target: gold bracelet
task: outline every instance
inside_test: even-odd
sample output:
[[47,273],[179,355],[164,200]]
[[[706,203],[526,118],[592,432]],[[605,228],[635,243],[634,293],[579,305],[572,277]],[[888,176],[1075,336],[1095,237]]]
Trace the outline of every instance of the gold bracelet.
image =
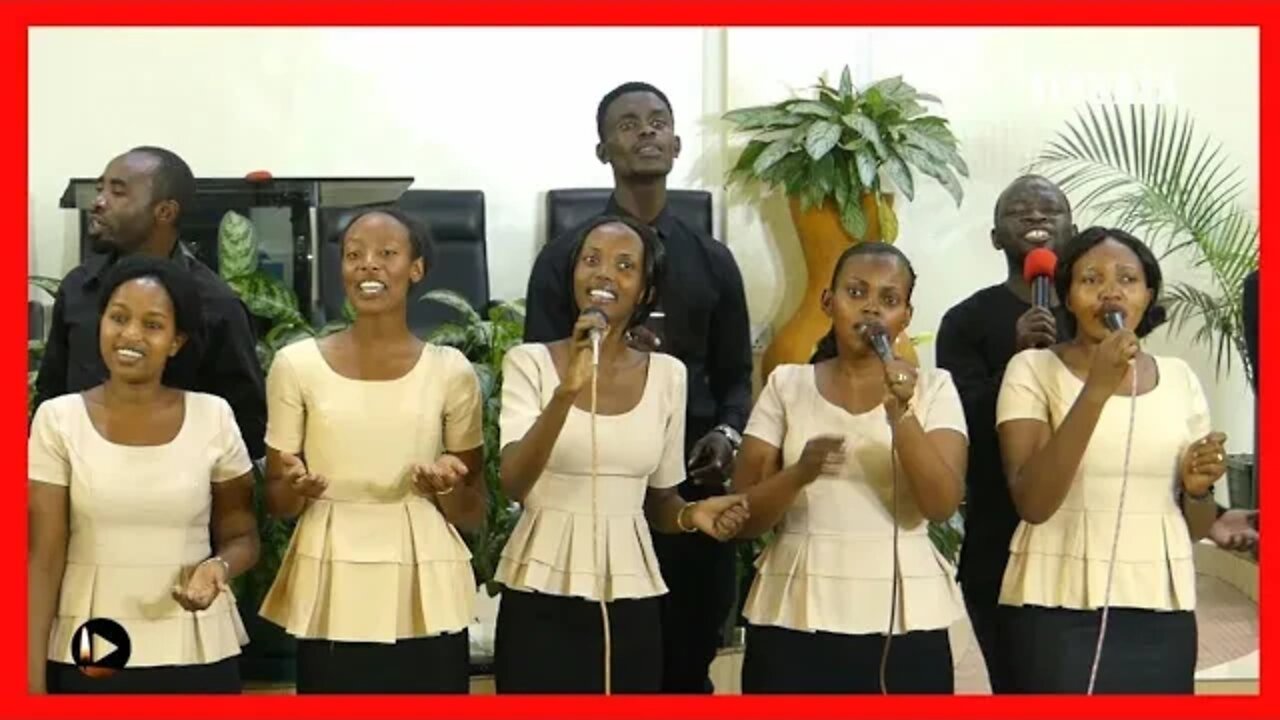
[[446,490],[442,492],[435,492],[435,495],[438,497],[447,495],[453,492],[456,486],[451,486]]
[[697,528],[692,526],[686,527],[684,523],[684,516],[687,510],[691,509],[696,503],[694,502],[686,502],[679,511],[676,519],[676,523],[680,531],[687,533],[693,533],[697,531]]

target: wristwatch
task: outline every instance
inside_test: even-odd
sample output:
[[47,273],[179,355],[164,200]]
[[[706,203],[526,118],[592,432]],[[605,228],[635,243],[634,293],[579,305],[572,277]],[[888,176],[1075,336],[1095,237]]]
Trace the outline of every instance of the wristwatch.
[[712,429],[727,437],[735,453],[739,450],[742,442],[742,436],[736,429],[726,424],[721,424]]

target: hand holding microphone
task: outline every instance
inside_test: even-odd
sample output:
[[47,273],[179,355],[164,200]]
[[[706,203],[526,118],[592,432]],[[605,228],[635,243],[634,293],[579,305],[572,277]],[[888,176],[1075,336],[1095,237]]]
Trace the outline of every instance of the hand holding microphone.
[[1055,254],[1046,248],[1038,248],[1028,253],[1024,262],[1023,277],[1031,285],[1033,306],[1018,319],[1015,330],[1017,351],[1032,348],[1045,348],[1054,344],[1057,340],[1056,320],[1050,308],[1052,280],[1055,273],[1057,260]]
[[887,330],[881,324],[872,322],[861,325],[860,330],[865,340],[872,346],[884,365],[886,376],[887,393],[884,401],[886,410],[892,420],[896,422],[905,410],[915,393],[917,375],[916,370],[911,364],[896,357],[893,353]]
[[608,318],[599,308],[590,307],[583,311],[576,322],[570,340],[570,354],[566,375],[561,381],[560,388],[574,396],[590,384],[593,368],[598,366],[599,347],[609,329]]
[[1104,398],[1113,395],[1121,386],[1141,348],[1136,335],[1125,327],[1125,312],[1118,308],[1107,308],[1103,315],[1103,321],[1112,332],[1098,345],[1085,385],[1087,390],[1092,390]]

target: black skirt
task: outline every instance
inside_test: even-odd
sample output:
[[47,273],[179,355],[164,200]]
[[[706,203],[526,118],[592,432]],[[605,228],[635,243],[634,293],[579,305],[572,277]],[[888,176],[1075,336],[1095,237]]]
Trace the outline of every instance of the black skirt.
[[238,657],[234,656],[214,663],[195,665],[126,668],[107,677],[91,678],[86,676],[74,665],[49,661],[46,666],[46,686],[49,694],[240,694],[242,689]]
[[[1193,694],[1198,641],[1195,614],[1189,611],[1167,612],[1126,608],[1112,608],[1094,690],[1096,694]],[[1086,693],[1100,627],[1102,612],[1028,606],[1010,608],[1010,647],[1018,692],[1048,694],[1081,694]]]
[[[604,689],[604,659],[603,620],[599,603],[594,600],[521,591],[503,588],[495,629],[495,688],[498,693],[602,693]],[[659,597],[638,599],[620,599],[607,603],[611,641],[611,690],[615,694],[660,692],[662,679],[662,650]]]
[[392,694],[468,694],[470,686],[469,632],[463,630],[455,633],[421,638],[401,639],[393,643],[361,642],[342,642],[317,639],[298,639],[296,666],[297,670],[296,694],[362,694],[369,693]]
[[[877,694],[881,693],[880,668],[885,638],[883,634],[850,634],[799,631],[775,626],[748,625],[742,677],[742,694]],[[887,691],[891,694],[952,694],[954,690],[954,673],[948,630],[939,629],[895,635],[890,644],[886,676]]]

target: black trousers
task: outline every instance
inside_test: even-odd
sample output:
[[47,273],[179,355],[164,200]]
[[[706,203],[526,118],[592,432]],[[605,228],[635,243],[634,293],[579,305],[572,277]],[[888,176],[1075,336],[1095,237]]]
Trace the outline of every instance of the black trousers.
[[469,632],[465,629],[459,632],[423,638],[400,639],[393,643],[359,642],[340,642],[317,639],[299,639],[296,647],[297,694],[362,694],[369,693],[392,694],[468,694],[470,686]]
[[[734,543],[723,543],[701,533],[667,534],[654,532],[653,543],[663,577],[669,591],[662,599],[663,672],[662,691],[669,694],[683,693],[711,694],[714,690],[709,674],[709,668],[723,642],[723,629],[734,606],[737,594],[735,584],[736,549]],[[686,481],[680,488],[685,500],[696,500],[709,494]]]
[[1008,550],[989,542],[981,558],[965,557],[959,576],[967,612],[984,659],[992,694],[1008,694],[1017,693],[1016,675],[1011,656],[1010,608],[999,604],[998,600],[1004,571],[1008,557]]
[[[886,637],[880,634],[851,635],[825,632],[803,632],[780,627],[748,625],[742,677],[742,694],[877,694],[881,692],[879,671]],[[893,694],[954,694],[953,663],[947,629],[911,632],[892,637],[885,676],[888,693]]]
[[238,656],[233,656],[214,663],[197,665],[126,668],[104,678],[90,678],[81,673],[75,665],[49,662],[46,667],[46,689],[51,694],[240,694],[242,690]]
[[[552,693],[571,694],[602,693],[604,689],[604,659],[603,618],[598,601],[529,592],[503,588],[495,629],[495,686],[498,693]],[[661,690],[662,668],[662,636],[660,632],[659,599],[655,598],[615,600],[607,603],[611,645],[611,689],[613,693],[656,693]]]
[[[1111,608],[1095,688],[1095,694],[1193,694],[1198,637],[1195,615],[1190,611],[1169,612],[1124,608]],[[1101,621],[1101,612],[1025,606],[1010,609],[1013,658],[1019,688],[1024,692],[1046,694],[1082,694],[1086,692]]]

